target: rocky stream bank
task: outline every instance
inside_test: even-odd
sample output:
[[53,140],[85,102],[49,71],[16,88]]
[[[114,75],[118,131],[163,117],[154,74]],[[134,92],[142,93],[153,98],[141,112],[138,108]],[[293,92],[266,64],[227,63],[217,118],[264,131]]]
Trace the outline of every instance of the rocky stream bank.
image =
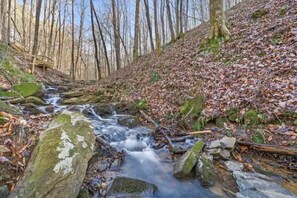
[[[222,133],[220,128],[216,126],[206,126],[204,131],[186,132],[177,134],[173,128],[162,126],[149,117],[140,105],[117,103],[112,102],[108,94],[86,92],[77,89],[72,91],[65,86],[41,86],[37,85],[40,89],[23,93],[23,88],[5,92],[0,104],[1,118],[1,126],[0,151],[1,157],[0,197],[54,197],[58,195],[64,197],[198,197],[296,197],[297,177],[296,172],[283,169],[282,165],[276,162],[286,159],[288,163],[296,163],[296,151],[292,149],[293,155],[278,155],[274,158],[261,152],[250,152],[250,145],[242,145],[238,139],[227,133]],[[12,91],[16,96],[9,95]]]

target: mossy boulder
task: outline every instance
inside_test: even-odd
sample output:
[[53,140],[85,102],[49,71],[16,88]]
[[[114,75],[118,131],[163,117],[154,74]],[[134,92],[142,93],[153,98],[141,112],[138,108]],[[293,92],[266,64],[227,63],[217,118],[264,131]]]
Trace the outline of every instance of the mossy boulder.
[[193,168],[194,168],[199,156],[200,156],[201,153],[204,146],[204,144],[202,141],[198,141],[193,147],[180,157],[176,163],[174,164],[173,175],[178,178],[183,178],[189,176]]
[[85,95],[78,97],[77,97],[66,99],[62,101],[62,104],[67,105],[79,105],[89,103],[96,103],[101,101],[104,99],[100,96],[98,96],[90,94],[85,94]]
[[82,91],[69,91],[71,92],[67,92],[63,93],[63,97],[65,98],[69,98],[80,97],[84,95],[85,93]]
[[11,114],[17,115],[22,114],[21,110],[14,106],[7,104],[1,100],[0,101],[0,112],[5,112]]
[[88,166],[88,162],[91,158],[93,154],[93,149],[95,142],[94,130],[89,120],[80,113],[65,112],[58,116],[50,123],[49,127],[45,132],[41,134],[40,141],[33,151],[31,159],[25,171],[24,176],[17,184],[16,188],[9,197],[28,198],[41,197],[45,198],[58,197],[72,198],[78,196]]
[[4,91],[0,89],[0,97],[9,98],[18,98],[23,96],[19,93],[15,91]]
[[34,96],[41,97],[43,94],[43,85],[38,83],[20,83],[22,84],[15,85],[11,88],[15,91],[19,93],[24,97]]
[[107,197],[153,197],[153,196],[157,189],[157,187],[153,184],[140,180],[131,178],[123,177],[117,177],[112,183],[107,193]]
[[212,160],[212,156],[209,156],[204,154],[200,156],[196,165],[196,178],[197,176],[202,186],[212,186],[214,185],[215,175],[215,171],[214,166]]
[[187,101],[185,103],[182,107],[181,110],[181,114],[186,115],[190,114],[190,115],[199,117],[202,111],[203,111],[204,105],[204,101],[205,101],[203,96],[201,95],[199,96],[197,96],[197,97]]
[[32,96],[25,98],[18,98],[10,100],[8,101],[12,104],[25,104],[30,103],[36,105],[45,105],[45,103],[42,99]]

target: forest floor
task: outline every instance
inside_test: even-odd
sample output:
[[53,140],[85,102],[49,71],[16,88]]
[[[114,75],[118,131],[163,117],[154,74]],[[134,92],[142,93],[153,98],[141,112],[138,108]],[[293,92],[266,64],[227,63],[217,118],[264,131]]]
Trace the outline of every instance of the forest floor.
[[[187,101],[203,94],[205,101],[201,115],[209,120],[230,117],[230,112],[235,111],[238,119],[230,120],[246,124],[244,120],[246,114],[254,114],[258,117],[265,118],[264,124],[265,142],[271,144],[296,146],[297,97],[297,1],[277,0],[254,0],[252,1],[244,1],[228,11],[226,15],[229,28],[232,34],[231,40],[225,41],[219,39],[206,42],[209,27],[209,23],[205,23],[181,36],[177,41],[163,47],[161,54],[153,53],[140,57],[137,61],[115,73],[90,88],[94,91],[112,87],[120,93],[116,96],[124,101],[133,102],[138,101],[149,109],[148,114],[162,123],[172,123],[179,119]],[[227,122],[232,130],[236,130],[234,125]],[[202,127],[189,126],[193,129]]]

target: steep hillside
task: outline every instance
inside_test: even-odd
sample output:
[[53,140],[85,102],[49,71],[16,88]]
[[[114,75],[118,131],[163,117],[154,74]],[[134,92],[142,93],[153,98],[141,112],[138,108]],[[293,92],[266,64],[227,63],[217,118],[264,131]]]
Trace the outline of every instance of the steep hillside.
[[221,115],[226,115],[228,110],[238,108],[241,117],[249,109],[253,109],[264,114],[271,120],[284,117],[287,112],[294,113],[290,118],[296,119],[297,101],[297,23],[297,2],[293,0],[254,0],[243,2],[227,12],[228,25],[233,35],[229,41],[216,40],[205,43],[209,27],[208,23],[203,24],[187,33],[174,43],[164,47],[161,56],[154,53],[144,56],[129,66],[122,69],[92,88],[96,90],[106,87],[116,87],[120,92],[120,97],[127,101],[141,100],[148,103],[151,115],[162,120],[168,119],[180,111],[186,100],[191,99],[202,93],[205,99],[204,112],[206,117],[217,117]]

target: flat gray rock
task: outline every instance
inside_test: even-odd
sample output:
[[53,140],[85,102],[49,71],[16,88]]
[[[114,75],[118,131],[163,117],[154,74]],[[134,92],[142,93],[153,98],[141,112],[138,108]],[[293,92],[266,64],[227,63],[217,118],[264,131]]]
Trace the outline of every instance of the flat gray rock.
[[237,171],[233,171],[233,175],[239,188],[239,192],[236,195],[236,197],[241,198],[253,198],[257,197],[272,198],[297,198],[297,196],[287,190],[273,181],[272,179],[264,175],[257,173],[253,173]]
[[228,171],[234,172],[232,171],[242,171],[243,169],[243,164],[238,162],[232,161],[226,161],[225,163],[226,167],[227,165]]
[[231,150],[235,147],[236,139],[237,138],[224,136],[220,141],[221,144],[223,148]]

